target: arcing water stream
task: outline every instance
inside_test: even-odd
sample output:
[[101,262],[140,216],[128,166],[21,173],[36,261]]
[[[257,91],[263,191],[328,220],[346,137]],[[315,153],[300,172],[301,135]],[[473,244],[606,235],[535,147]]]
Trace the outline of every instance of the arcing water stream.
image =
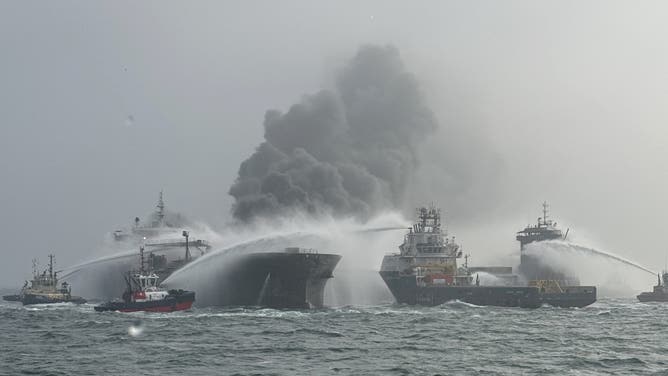
[[127,250],[108,256],[101,257],[99,258],[71,266],[59,271],[60,275],[59,276],[60,279],[65,280],[74,275],[87,269],[95,266],[104,264],[112,262],[122,261],[126,261],[132,258],[137,258],[137,250]]
[[554,241],[545,241],[538,243],[532,243],[526,246],[525,252],[537,254],[542,251],[549,250],[556,250],[561,252],[578,253],[586,255],[593,255],[617,261],[621,263],[656,276],[656,272],[653,271],[637,263],[611,253],[602,251],[587,247],[582,246],[565,241],[552,240]]
[[596,255],[618,261],[624,264],[628,265],[646,272],[652,274],[653,276],[657,273],[637,263],[621,257],[610,253],[598,250],[592,248],[582,247],[584,246],[571,245],[576,249],[581,252],[588,253]]
[[553,240],[527,244],[523,252],[540,258],[545,265],[552,265],[559,269],[567,271],[573,275],[578,276],[582,284],[599,286],[599,296],[627,297],[649,288],[654,281],[656,273],[638,263],[614,254],[589,247],[582,246],[568,241]]

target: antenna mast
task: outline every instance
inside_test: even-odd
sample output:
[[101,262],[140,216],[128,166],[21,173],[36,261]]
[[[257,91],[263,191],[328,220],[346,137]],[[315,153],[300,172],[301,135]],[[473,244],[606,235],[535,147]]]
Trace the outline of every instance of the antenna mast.
[[157,213],[158,220],[161,225],[162,225],[164,216],[164,207],[165,207],[163,199],[163,192],[161,189],[159,196],[158,204],[156,206],[158,210]]
[[50,260],[49,263],[49,275],[52,280],[53,278],[53,264],[54,256],[55,255],[51,254],[48,256]]
[[182,235],[183,236],[185,237],[185,260],[186,262],[190,261],[191,258],[191,254],[189,248],[189,232],[185,230],[183,230]]
[[36,277],[38,273],[38,262],[36,258],[33,258],[32,262],[33,272],[33,277]]
[[145,269],[144,268],[145,261],[144,256],[144,246],[140,246],[140,273],[143,274]]

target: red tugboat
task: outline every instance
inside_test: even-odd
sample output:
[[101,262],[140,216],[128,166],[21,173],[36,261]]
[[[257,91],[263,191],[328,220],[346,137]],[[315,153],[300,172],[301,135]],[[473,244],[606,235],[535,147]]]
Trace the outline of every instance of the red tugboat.
[[191,291],[177,290],[167,290],[158,286],[159,276],[152,272],[146,273],[144,269],[144,248],[140,246],[140,251],[141,267],[139,272],[129,272],[125,277],[127,287],[123,294],[122,301],[114,300],[94,307],[95,311],[101,312],[106,311],[134,312],[138,311],[159,312],[170,312],[190,309],[195,299],[195,293]]

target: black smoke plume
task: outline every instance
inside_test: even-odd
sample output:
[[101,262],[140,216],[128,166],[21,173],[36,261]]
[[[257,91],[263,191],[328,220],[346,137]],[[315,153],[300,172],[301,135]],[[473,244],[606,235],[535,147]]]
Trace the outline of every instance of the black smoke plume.
[[382,209],[400,208],[410,182],[419,166],[417,147],[437,131],[436,118],[426,104],[415,77],[405,69],[398,50],[393,47],[366,46],[361,48],[341,72],[335,89],[322,91],[305,96],[285,113],[274,110],[267,111],[264,122],[265,140],[248,159],[241,164],[238,176],[229,192],[235,199],[233,214],[239,220],[248,221],[258,217],[268,217],[296,212],[305,212],[310,214],[353,215],[363,219]]

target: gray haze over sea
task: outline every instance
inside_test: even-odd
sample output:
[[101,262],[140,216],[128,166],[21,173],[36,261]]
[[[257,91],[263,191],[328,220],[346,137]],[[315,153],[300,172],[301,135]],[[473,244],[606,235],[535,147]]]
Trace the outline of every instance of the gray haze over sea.
[[668,348],[665,325],[668,315],[665,305],[640,303],[629,299],[602,299],[588,307],[580,309],[543,308],[532,310],[514,308],[480,307],[454,301],[437,307],[414,307],[391,304],[372,306],[350,306],[309,311],[283,311],[268,309],[232,309],[200,308],[169,314],[142,313],[130,314],[93,312],[93,305],[60,305],[27,307],[7,302],[0,303],[0,374],[74,375],[123,374],[150,375],[251,375],[255,374],[428,375],[520,375],[524,374],[583,375],[668,375]]

